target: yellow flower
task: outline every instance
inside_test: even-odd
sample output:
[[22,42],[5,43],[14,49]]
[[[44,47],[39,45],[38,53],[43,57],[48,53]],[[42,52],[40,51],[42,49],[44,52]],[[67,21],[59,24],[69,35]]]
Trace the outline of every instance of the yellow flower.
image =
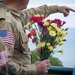
[[42,42],[41,45],[41,47],[44,47],[45,46],[45,42]]
[[56,36],[56,32],[52,30],[52,31],[49,32],[49,35],[52,36]]
[[58,53],[59,51],[62,55],[64,52],[63,48],[62,50],[58,51]]
[[57,35],[61,35],[62,33],[61,34],[61,29],[60,28],[56,28],[57,32]]
[[44,18],[43,22],[47,22],[46,18],[45,20]]
[[37,17],[40,17],[40,15],[38,14],[34,15]]
[[57,27],[56,29],[58,34],[61,32],[61,29]]
[[39,37],[41,34],[42,36],[42,32],[38,32]]
[[45,42],[40,42],[38,45],[39,49],[40,48],[45,46]]
[[48,26],[49,24],[50,23],[46,20],[43,20],[44,24],[44,26]]
[[44,26],[48,26],[49,24],[49,22],[44,22]]
[[24,29],[29,29],[29,28],[31,24],[32,23],[26,23],[28,24],[24,26]]
[[38,45],[38,48],[41,48],[41,41]]
[[46,43],[47,46],[50,46],[50,43]]
[[57,28],[57,24],[55,23],[50,24],[55,28]]
[[63,45],[64,41],[63,43],[62,41],[58,43],[59,46]]
[[47,31],[51,31],[52,29],[52,27],[50,25],[47,29],[49,30]]
[[54,45],[54,47],[55,49],[57,45]]
[[61,33],[63,36],[66,35],[66,31],[64,30],[62,30]]
[[62,39],[61,37],[60,37],[56,37],[56,39],[55,39],[58,44]]
[[51,51],[53,51],[53,46],[50,46],[47,48]]

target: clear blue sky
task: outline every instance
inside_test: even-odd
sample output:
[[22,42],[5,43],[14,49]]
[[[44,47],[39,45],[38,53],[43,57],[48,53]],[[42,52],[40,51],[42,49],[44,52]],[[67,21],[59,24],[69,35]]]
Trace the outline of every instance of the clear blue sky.
[[[70,33],[68,34],[67,39],[68,39],[67,43],[65,43],[65,46],[63,46],[66,49],[63,55],[60,55],[60,54],[56,54],[57,57],[59,57],[61,61],[63,62],[64,66],[73,67],[75,66],[75,60],[74,59],[75,58],[75,55],[74,55],[75,51],[74,51],[75,48],[74,46],[75,45],[75,39],[74,39],[71,41],[71,39],[72,37],[75,37],[73,34],[75,33],[75,30],[73,31],[73,33],[70,34]],[[30,0],[29,5],[28,5],[28,8],[32,8],[32,7],[38,7],[38,6],[44,5],[44,4],[47,4],[47,5],[60,5],[61,6],[64,5],[64,6],[68,6],[72,8],[75,9],[75,0]],[[75,28],[75,12],[70,12],[70,13],[68,17],[65,17],[61,14],[60,13],[52,14],[47,18],[54,19],[54,18],[58,18],[60,19],[66,21],[66,25],[64,27]],[[32,45],[31,40],[30,39],[29,46],[31,50],[34,50],[36,48],[35,45]],[[67,44],[69,42],[70,49],[68,48],[68,44]],[[68,52],[68,49],[71,50]],[[70,42],[71,41],[71,42]],[[71,51],[72,50],[72,51]],[[68,52],[68,53],[67,53]]]

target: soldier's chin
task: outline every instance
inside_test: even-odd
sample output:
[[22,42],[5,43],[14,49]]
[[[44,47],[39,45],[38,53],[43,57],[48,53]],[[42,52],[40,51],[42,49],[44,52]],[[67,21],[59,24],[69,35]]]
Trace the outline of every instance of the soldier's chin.
[[20,9],[22,10],[27,8],[28,7],[24,7],[22,8]]

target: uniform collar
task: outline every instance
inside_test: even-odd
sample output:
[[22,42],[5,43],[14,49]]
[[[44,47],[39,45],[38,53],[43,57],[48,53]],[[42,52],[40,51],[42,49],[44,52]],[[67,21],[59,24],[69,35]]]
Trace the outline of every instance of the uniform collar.
[[20,13],[22,13],[17,11],[17,10],[12,9],[8,7],[4,4],[1,2],[0,3],[0,7],[7,10],[7,12],[10,12],[16,16],[20,17]]
[[19,12],[16,10],[9,8],[9,10],[7,11],[9,11],[16,16],[20,17],[20,13],[22,12]]

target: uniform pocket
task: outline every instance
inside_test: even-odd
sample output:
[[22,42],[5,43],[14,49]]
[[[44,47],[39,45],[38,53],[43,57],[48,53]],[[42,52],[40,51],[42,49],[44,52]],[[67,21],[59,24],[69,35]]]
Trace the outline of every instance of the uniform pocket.
[[[26,62],[26,64],[30,63],[31,58],[31,54],[30,50],[28,46],[28,39],[25,33],[20,31],[20,38],[21,50],[22,54],[21,52],[22,55],[20,56],[21,60],[25,65]],[[26,61],[25,62],[25,60],[26,60]]]
[[29,41],[27,36],[24,32],[20,31],[20,36],[21,48],[23,53],[28,52],[30,51],[28,45],[28,41]]
[[20,31],[20,37],[22,42],[25,43],[29,41],[27,36],[26,33],[25,33],[22,31]]

